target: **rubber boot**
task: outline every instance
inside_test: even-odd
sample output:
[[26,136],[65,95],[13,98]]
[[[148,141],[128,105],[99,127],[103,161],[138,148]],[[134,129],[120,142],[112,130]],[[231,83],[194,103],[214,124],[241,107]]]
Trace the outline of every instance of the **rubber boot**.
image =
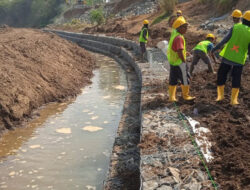
[[225,85],[221,85],[223,86],[217,86],[217,97],[216,101],[219,102],[217,101],[222,101],[224,98],[224,89]]
[[176,85],[174,86],[169,85],[169,101],[172,102],[177,102],[176,96],[176,92],[177,86]]
[[231,101],[231,103],[229,104],[234,105],[238,105],[239,104],[238,99],[239,92],[239,88],[232,88]]
[[182,96],[184,100],[189,100],[187,101],[193,100],[196,98],[191,96],[190,97],[189,92],[190,86],[188,85],[181,85],[182,91]]

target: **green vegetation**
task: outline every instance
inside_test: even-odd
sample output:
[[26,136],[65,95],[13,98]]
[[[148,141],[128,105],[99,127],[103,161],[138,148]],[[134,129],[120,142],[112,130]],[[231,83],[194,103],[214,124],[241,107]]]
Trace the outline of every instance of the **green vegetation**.
[[88,27],[92,26],[91,25],[84,22],[82,22],[78,19],[72,19],[71,22],[68,22],[61,25],[60,23],[59,25],[60,29],[69,30],[77,31],[81,31],[85,28]]
[[62,9],[62,5],[64,4],[65,0],[11,0],[13,1],[5,0],[1,0],[0,3],[0,24],[7,24],[11,26],[20,27],[28,26],[29,27],[42,27],[52,22],[52,19],[60,13]]
[[103,3],[103,0],[86,0],[86,4],[92,6],[94,5]]
[[163,14],[158,17],[154,19],[151,25],[153,25],[161,22],[166,19],[174,12],[176,4],[179,1],[177,0],[159,0],[159,5]]
[[165,13],[154,19],[151,25],[152,26],[153,25],[161,22],[169,17],[171,13],[167,12],[165,12]]
[[102,8],[97,8],[99,9],[92,10],[90,13],[90,18],[92,23],[97,23],[98,25],[104,23],[105,19],[104,17],[103,10]]

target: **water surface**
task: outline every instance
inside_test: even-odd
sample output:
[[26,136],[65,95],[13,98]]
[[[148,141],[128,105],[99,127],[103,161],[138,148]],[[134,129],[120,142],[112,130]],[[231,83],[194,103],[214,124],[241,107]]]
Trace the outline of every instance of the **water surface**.
[[92,84],[82,89],[82,93],[74,100],[64,103],[54,103],[47,106],[40,111],[40,117],[31,121],[25,128],[15,130],[8,133],[0,140],[0,189],[16,190],[37,189],[43,190],[48,189],[58,190],[89,189],[102,189],[104,181],[106,177],[109,165],[109,159],[117,129],[120,119],[127,88],[127,83],[125,74],[121,67],[111,59],[100,55],[95,55],[100,68],[94,71],[94,76],[92,80]]

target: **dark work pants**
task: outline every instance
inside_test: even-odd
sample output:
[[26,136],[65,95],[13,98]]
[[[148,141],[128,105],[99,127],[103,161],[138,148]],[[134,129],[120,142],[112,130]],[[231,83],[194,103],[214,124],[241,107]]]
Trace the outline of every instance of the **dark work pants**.
[[190,74],[192,75],[195,65],[197,65],[197,63],[198,63],[201,58],[206,65],[207,63],[208,69],[211,72],[213,72],[213,69],[211,61],[209,57],[205,52],[198,50],[194,50],[193,56],[193,60],[190,68]]
[[146,44],[144,42],[140,42],[141,52],[143,55],[146,51]]
[[182,64],[178,66],[174,66],[170,65],[170,69],[169,82],[170,85],[174,86],[178,84],[178,81],[180,81],[182,85],[189,85],[190,81],[190,76],[188,70],[187,64],[186,63],[182,63]]
[[222,62],[220,65],[217,76],[217,85],[220,86],[225,85],[227,78],[227,76],[230,70],[232,70],[232,74],[231,72],[232,78],[232,88],[240,88],[241,82],[241,77],[243,68],[244,67],[240,65],[238,66],[234,66],[227,64],[226,64]]

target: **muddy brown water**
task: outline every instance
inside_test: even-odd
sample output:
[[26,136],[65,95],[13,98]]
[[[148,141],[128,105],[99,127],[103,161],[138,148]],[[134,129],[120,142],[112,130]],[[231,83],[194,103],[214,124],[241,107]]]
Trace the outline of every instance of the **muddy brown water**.
[[107,175],[110,157],[117,129],[121,116],[127,88],[127,82],[125,74],[123,70],[116,62],[109,58],[100,55],[96,55],[99,69],[95,70],[91,85],[83,89],[81,94],[74,100],[60,104],[56,103],[51,104],[40,110],[40,117],[33,120],[24,128],[19,128],[4,135],[0,141],[0,189],[16,190],[33,189],[40,190],[49,189],[53,190],[90,189],[103,189],[103,182]]

